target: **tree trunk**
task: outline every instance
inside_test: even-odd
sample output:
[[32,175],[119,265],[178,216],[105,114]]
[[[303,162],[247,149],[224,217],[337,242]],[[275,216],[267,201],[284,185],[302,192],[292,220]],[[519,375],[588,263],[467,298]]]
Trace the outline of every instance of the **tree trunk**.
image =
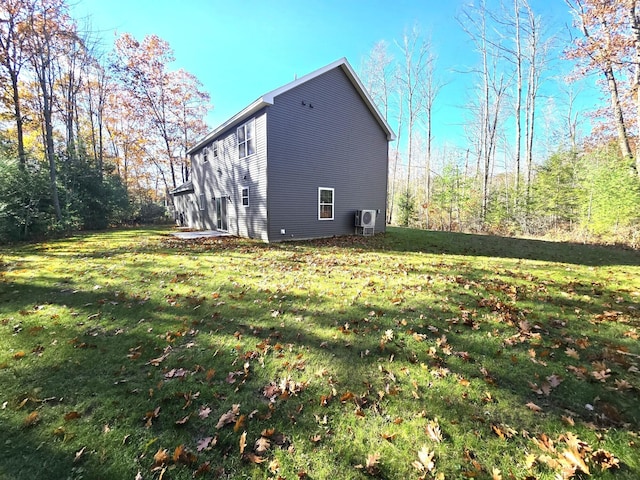
[[[640,18],[636,12],[636,2],[632,1],[630,4],[631,30],[632,28],[635,50],[635,68],[633,82],[633,86],[635,95],[636,109],[636,132],[640,132]],[[640,142],[636,142],[635,165],[636,174],[640,177]]]
[[515,159],[516,169],[515,188],[516,194],[514,195],[516,204],[519,200],[521,170],[521,147],[522,133],[521,118],[522,96],[523,85],[522,62],[521,34],[520,27],[519,0],[514,0],[514,13],[516,41],[516,52],[515,52],[517,84],[516,89],[516,102],[515,111],[516,131]]
[[48,93],[48,86],[45,79],[40,79],[41,90],[43,94],[43,112],[45,143],[45,151],[49,166],[50,182],[52,201],[55,210],[57,222],[61,222],[63,218],[59,200],[57,184],[57,178],[55,152],[53,134],[51,100]]
[[625,124],[617,86],[617,82],[615,76],[612,66],[609,63],[605,68],[603,72],[606,78],[609,90],[617,133],[619,146],[622,156],[629,159],[633,157],[631,150]]
[[17,73],[15,74],[11,70],[10,75],[11,77],[14,113],[16,125],[17,139],[17,144],[19,163],[21,169],[24,169],[26,165],[26,155],[24,145],[24,141],[23,126],[24,122],[22,116],[20,104],[19,90]]

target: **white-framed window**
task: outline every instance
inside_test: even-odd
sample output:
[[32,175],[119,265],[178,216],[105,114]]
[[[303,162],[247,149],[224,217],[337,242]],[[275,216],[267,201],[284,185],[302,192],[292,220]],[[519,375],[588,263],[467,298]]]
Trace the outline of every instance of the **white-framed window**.
[[318,192],[318,220],[334,220],[334,188],[319,187]]
[[247,187],[242,187],[241,190],[241,204],[246,207],[250,206],[249,205],[249,188]]
[[205,210],[205,206],[206,198],[204,193],[199,195],[199,210],[203,211]]
[[239,158],[245,158],[255,154],[256,149],[255,134],[255,122],[253,119],[237,128],[237,134]]
[[203,162],[206,163],[209,161],[209,149],[208,147],[203,149],[202,156]]
[[218,157],[218,142],[213,142],[212,146],[213,158],[215,161]]

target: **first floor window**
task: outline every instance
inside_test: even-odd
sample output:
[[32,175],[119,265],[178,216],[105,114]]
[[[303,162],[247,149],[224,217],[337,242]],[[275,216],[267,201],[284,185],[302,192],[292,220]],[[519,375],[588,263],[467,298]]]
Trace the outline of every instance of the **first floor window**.
[[199,204],[199,208],[201,211],[205,210],[205,194],[200,194],[199,198],[200,198]]
[[319,198],[319,220],[334,220],[334,188],[326,188],[320,187],[318,196]]
[[249,188],[247,187],[243,187],[241,190],[241,202],[243,206],[249,206]]

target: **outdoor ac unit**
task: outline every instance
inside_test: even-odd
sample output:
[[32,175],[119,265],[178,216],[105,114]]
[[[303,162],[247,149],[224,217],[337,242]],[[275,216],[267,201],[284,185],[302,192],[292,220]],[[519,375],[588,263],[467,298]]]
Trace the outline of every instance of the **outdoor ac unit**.
[[375,228],[376,210],[357,210],[355,218],[355,226],[365,228]]

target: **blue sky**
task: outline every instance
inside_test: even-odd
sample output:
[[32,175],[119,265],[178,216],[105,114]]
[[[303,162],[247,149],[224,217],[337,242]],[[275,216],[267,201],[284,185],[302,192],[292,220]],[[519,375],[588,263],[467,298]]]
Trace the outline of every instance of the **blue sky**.
[[[110,49],[117,34],[128,32],[140,40],[147,34],[156,34],[170,43],[175,53],[176,61],[173,68],[184,68],[198,77],[211,97],[214,108],[208,118],[209,127],[215,127],[264,93],[342,57],[346,57],[358,72],[363,60],[377,41],[385,40],[391,44],[401,38],[404,30],[417,24],[424,36],[429,36],[438,57],[438,65],[447,84],[442,91],[435,114],[435,135],[438,142],[457,142],[463,133],[465,93],[473,79],[455,72],[478,64],[467,36],[455,19],[468,0],[243,0],[78,0],[72,11],[76,18],[90,17],[91,28],[103,38],[105,49]],[[562,32],[570,22],[565,3],[559,0],[530,0],[535,11],[544,17],[551,30]]]

